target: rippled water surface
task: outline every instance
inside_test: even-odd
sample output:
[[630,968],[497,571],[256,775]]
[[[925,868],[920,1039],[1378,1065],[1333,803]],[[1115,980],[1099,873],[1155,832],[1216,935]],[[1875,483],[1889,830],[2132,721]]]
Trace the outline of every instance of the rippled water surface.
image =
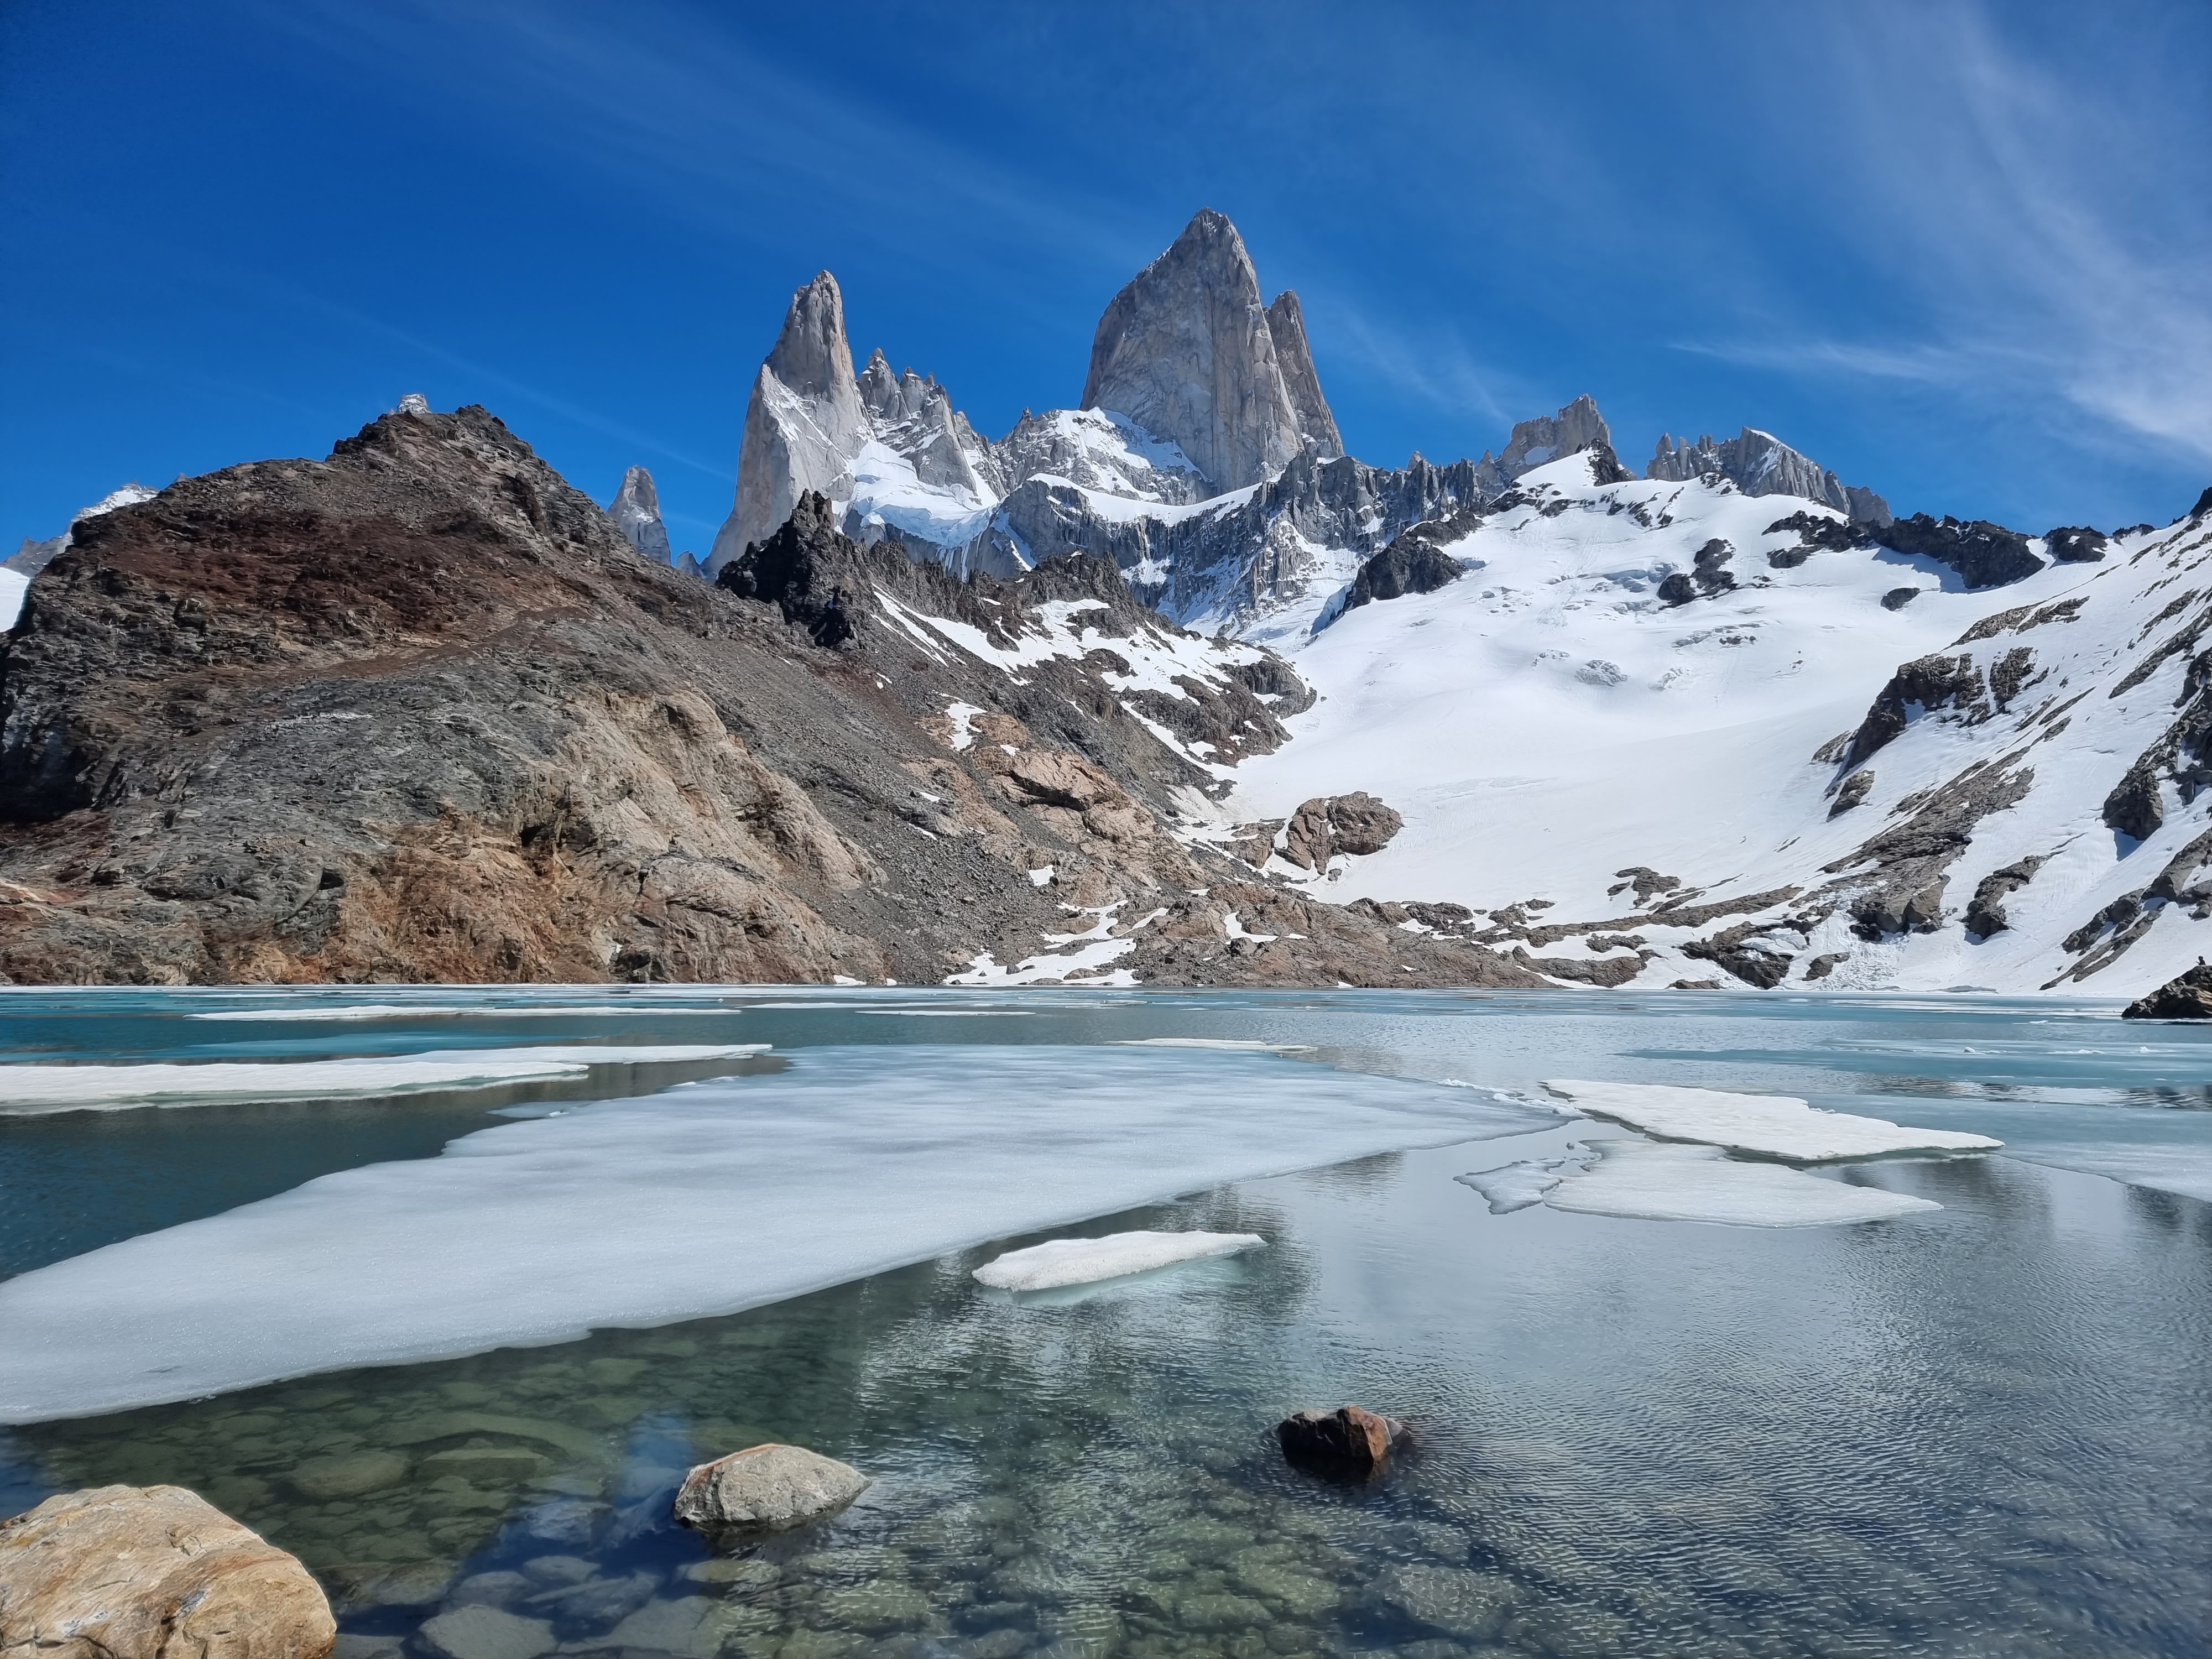
[[[2207,1034],[2120,1025],[2106,1008],[1944,999],[1784,1001],[1748,997],[761,994],[619,1000],[594,990],[574,1022],[487,1012],[341,1024],[185,1021],[183,1012],[295,1005],[240,993],[17,997],[3,1008],[9,1060],[296,1058],[532,1043],[773,1042],[777,1066],[821,1044],[1083,1043],[1162,1036],[1298,1044],[1310,1064],[1520,1089],[1559,1074],[1764,1089],[2007,1139],[2005,1156],[1853,1164],[1835,1177],[1936,1200],[1942,1209],[1854,1227],[1747,1229],[1488,1208],[1454,1175],[1559,1151],[1588,1126],[1403,1153],[1215,1188],[1057,1231],[1094,1234],[1150,1225],[1260,1232],[1269,1248],[1118,1284],[1015,1300],[968,1276],[1012,1238],[738,1315],[444,1362],[314,1376],[215,1399],[0,1431],[0,1484],[10,1513],[48,1492],[109,1481],[186,1484],[307,1561],[340,1606],[346,1658],[522,1659],[552,1651],[799,1659],[818,1655],[1970,1655],[2201,1654],[2212,1641],[2212,1206],[2190,1194],[2212,1167]],[[19,1272],[373,1160],[422,1158],[517,1110],[586,1110],[605,1081],[416,1099],[143,1109],[0,1120],[0,1261]],[[794,1441],[859,1464],[876,1484],[843,1516],[744,1552],[719,1554],[667,1519],[672,1489],[690,1463],[764,1439]],[[1409,1419],[1416,1449],[1372,1487],[1329,1486],[1284,1467],[1269,1431],[1286,1410],[1351,1400]],[[374,1001],[496,1005],[501,999],[377,990]],[[624,1075],[625,1093],[702,1073]],[[891,1154],[854,1178],[896,1181]]]

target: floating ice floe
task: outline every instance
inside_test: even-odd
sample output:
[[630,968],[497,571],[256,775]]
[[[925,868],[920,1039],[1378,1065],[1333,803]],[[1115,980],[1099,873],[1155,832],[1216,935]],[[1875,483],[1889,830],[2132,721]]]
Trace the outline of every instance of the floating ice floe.
[[1313,1045],[1299,1043],[1270,1042],[1258,1040],[1178,1036],[1115,1039],[1117,1046],[1219,1049],[1224,1050],[1288,1054],[1307,1052]]
[[220,1061],[123,1065],[0,1065],[0,1116],[145,1106],[184,1106],[229,1101],[359,1097],[433,1090],[471,1089],[584,1076],[594,1066],[694,1063],[739,1058],[765,1051],[769,1043],[729,1045],[574,1046],[432,1051],[419,1054],[278,1062]]
[[1588,1174],[1559,1182],[1541,1195],[1546,1206],[1564,1211],[1620,1218],[1674,1220],[1770,1227],[1795,1227],[1880,1220],[1943,1207],[1931,1200],[1826,1178],[1776,1164],[1734,1160],[1715,1146],[1619,1139],[1589,1143],[1602,1158]]
[[[605,1326],[648,1327],[756,1306],[1010,1235],[1044,1231],[1225,1182],[1282,1174],[1378,1153],[1557,1127],[1557,1113],[1433,1084],[1339,1072],[1269,1054],[1133,1048],[960,1045],[799,1049],[787,1072],[702,1083],[489,1128],[453,1140],[440,1157],[351,1169],[227,1212],[121,1242],[0,1284],[0,1421],[29,1422],[195,1397],[311,1372],[459,1356],[504,1346],[553,1344]],[[607,1056],[684,1051],[554,1050]]]
[[1551,1159],[1524,1160],[1486,1170],[1459,1175],[1455,1180],[1474,1189],[1486,1199],[1492,1214],[1504,1214],[1534,1206],[1571,1175],[1584,1170],[1591,1160],[1591,1154],[1586,1152]]
[[1675,1086],[1546,1079],[1542,1087],[1571,1103],[1577,1110],[1668,1139],[1698,1142],[1733,1151],[1798,1162],[1816,1162],[1916,1152],[1996,1150],[2004,1143],[1984,1136],[1959,1132],[1902,1127],[1885,1120],[1814,1109],[1803,1099]]
[[1255,1234],[1138,1231],[1092,1238],[1056,1239],[1003,1255],[974,1271],[974,1278],[989,1287],[1017,1291],[1046,1290],[1119,1278],[1193,1260],[1227,1255],[1265,1245],[1265,1239]]

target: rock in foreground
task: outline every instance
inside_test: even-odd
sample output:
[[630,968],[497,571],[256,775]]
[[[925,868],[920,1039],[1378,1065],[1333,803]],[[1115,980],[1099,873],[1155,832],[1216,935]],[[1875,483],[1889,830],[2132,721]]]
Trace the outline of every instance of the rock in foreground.
[[796,1446],[772,1443],[750,1448],[690,1469],[675,1498],[674,1513],[683,1523],[702,1530],[741,1529],[781,1530],[801,1525],[845,1507],[871,1483],[853,1467]]
[[2212,966],[2200,958],[2197,964],[2124,1008],[2123,1018],[2178,1019],[2212,1019]]
[[1410,1432],[1403,1422],[1347,1404],[1331,1413],[1310,1409],[1294,1413],[1278,1425],[1277,1436],[1285,1458],[1296,1467],[1334,1479],[1357,1480],[1371,1480],[1386,1467],[1392,1450],[1410,1440]]
[[0,1653],[48,1659],[321,1659],[332,1647],[337,1629],[324,1592],[299,1561],[185,1489],[165,1486],[138,1488],[118,1485],[61,1494],[0,1525]]

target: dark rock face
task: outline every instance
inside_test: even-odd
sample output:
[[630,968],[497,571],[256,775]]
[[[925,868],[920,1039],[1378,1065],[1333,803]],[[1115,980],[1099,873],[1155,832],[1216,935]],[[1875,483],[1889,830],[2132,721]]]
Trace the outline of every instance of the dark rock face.
[[[1177,800],[1218,784],[1143,723],[1235,757],[1282,741],[1277,714],[1311,698],[1287,663],[1248,647],[1206,647],[1139,604],[1106,558],[1055,559],[1015,580],[969,580],[842,537],[816,505],[740,558],[726,586],[701,582],[645,557],[491,414],[475,410],[386,416],[321,460],[258,462],[177,483],[151,500],[92,520],[32,585],[0,691],[0,975],[15,983],[680,980],[939,981],[986,952],[1018,962],[1066,927],[1064,904],[1130,907],[1131,969],[1157,983],[1532,984],[1528,969],[1468,939],[1414,935],[1255,879],[1249,866],[1170,833]],[[1025,662],[1019,678],[925,624],[941,617],[988,653],[1053,637],[1036,607],[1080,596],[1094,647]],[[1165,690],[1123,689],[1125,659],[1173,640],[1216,665]],[[1228,917],[1279,939],[1232,954]],[[1328,832],[1360,840],[1355,813]]]
[[1893,611],[1900,610],[1917,598],[1922,590],[1917,587],[1903,586],[1887,591],[1881,598],[1881,603],[1884,609]]
[[1947,516],[1939,520],[1923,513],[1894,521],[1880,532],[1880,544],[1902,553],[1928,557],[1955,569],[1970,592],[2023,580],[2042,568],[2042,562],[2029,550],[2026,536],[1986,521],[1963,522]]
[[2009,923],[2002,901],[2013,892],[2027,884],[2047,859],[2043,855],[2027,857],[1988,875],[1978,884],[1963,918],[1966,931],[1985,939],[2008,929]]
[[1875,774],[1871,771],[1858,771],[1846,777],[1837,791],[1828,813],[1829,818],[1833,818],[1862,805],[1870,793],[1875,782]]
[[2067,562],[2098,562],[2104,558],[2109,545],[2109,539],[2103,532],[2087,527],[2061,527],[2048,532],[2044,538],[2047,547],[2056,560]]
[[1887,501],[1869,489],[1843,485],[1836,475],[1765,432],[1745,426],[1737,438],[1717,443],[1708,433],[1693,444],[1663,433],[1644,477],[1682,482],[1705,477],[1727,477],[1749,495],[1786,495],[1821,501],[1856,519],[1885,525],[1890,517]]
[[1439,542],[1459,538],[1472,526],[1473,514],[1414,526],[1396,538],[1383,550],[1362,564],[1340,608],[1346,611],[1369,603],[1435,591],[1462,577],[1466,568],[1440,550]]
[[1971,714],[1988,712],[1988,688],[1971,654],[1951,656],[1937,653],[1902,665],[1885,686],[1855,734],[1844,757],[1845,768],[1855,768],[1905,731],[1915,708],[1924,713],[1952,708]]
[[1394,1450],[1411,1442],[1410,1431],[1403,1422],[1348,1404],[1331,1413],[1309,1409],[1294,1413],[1277,1425],[1277,1437],[1285,1459],[1295,1466],[1328,1478],[1358,1482],[1372,1480],[1383,1472]]
[[[1802,555],[1815,550],[1842,551],[1869,548],[1875,544],[1881,526],[1849,519],[1838,519],[1800,510],[1767,526],[1765,534],[1792,532],[1798,537]],[[1790,568],[1804,561],[1802,556],[1791,561]],[[1769,555],[1770,562],[1777,562],[1776,555]]]
[[1694,556],[1692,571],[1672,573],[1659,586],[1656,595],[1663,605],[1679,606],[1701,597],[1710,598],[1735,587],[1735,576],[1724,568],[1732,561],[1735,550],[1731,544],[1722,538],[1713,538],[1703,545]]
[[2194,967],[2124,1008],[2122,1018],[2158,1019],[2212,1019],[2212,967],[2201,959]]

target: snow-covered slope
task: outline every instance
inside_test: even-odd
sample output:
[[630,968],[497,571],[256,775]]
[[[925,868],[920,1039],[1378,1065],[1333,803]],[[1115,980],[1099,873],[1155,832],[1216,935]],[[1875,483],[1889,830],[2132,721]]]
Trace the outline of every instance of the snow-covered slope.
[[[1295,659],[1321,695],[1281,750],[1242,765],[1231,811],[1244,821],[1281,820],[1314,798],[1367,790],[1404,815],[1405,830],[1383,850],[1315,877],[1277,859],[1272,867],[1337,897],[1457,902],[1484,914],[1466,925],[1478,938],[1587,969],[1601,982],[1702,981],[2028,988],[2111,960],[2109,939],[2132,927],[2130,969],[2111,988],[2135,991],[2212,945],[2191,882],[2212,854],[2204,807],[2184,800],[2212,771],[2196,759],[2197,637],[2211,623],[2206,519],[2119,539],[2102,563],[2046,562],[2029,579],[1971,594],[1945,565],[1881,549],[1806,544],[1850,539],[1832,509],[1714,481],[1596,483],[1587,453],[1542,466],[1519,480],[1513,504],[1443,545],[1468,573],[1438,590],[1350,610],[1312,637]],[[2131,768],[2143,781],[2108,806]]]

